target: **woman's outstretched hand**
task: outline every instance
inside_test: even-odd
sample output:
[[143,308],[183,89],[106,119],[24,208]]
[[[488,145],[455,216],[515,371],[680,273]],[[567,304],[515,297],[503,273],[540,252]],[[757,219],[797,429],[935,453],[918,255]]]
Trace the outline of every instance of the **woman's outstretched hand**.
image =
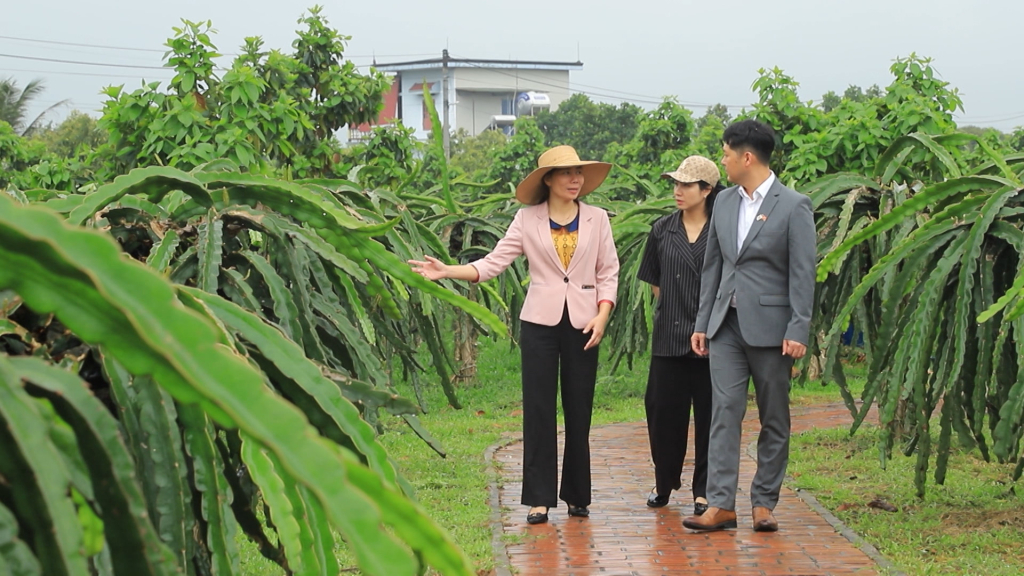
[[427,279],[434,281],[448,277],[448,266],[441,261],[430,256],[424,256],[426,261],[409,260],[408,262],[412,267],[413,271]]

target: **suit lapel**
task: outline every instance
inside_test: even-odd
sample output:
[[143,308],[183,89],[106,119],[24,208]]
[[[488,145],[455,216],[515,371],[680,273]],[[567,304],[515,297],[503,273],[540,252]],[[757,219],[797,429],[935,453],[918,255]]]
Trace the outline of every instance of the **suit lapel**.
[[562,271],[563,269],[561,261],[555,248],[551,233],[550,220],[547,203],[538,206],[536,211],[537,219],[536,229],[542,249],[550,258],[556,270]]
[[582,256],[589,245],[592,232],[594,228],[592,220],[593,214],[584,203],[579,203],[579,221],[577,231],[577,246],[570,260],[566,273],[571,273],[578,263],[582,260]]
[[781,191],[781,184],[777,178],[763,200],[762,203],[739,252],[737,258],[742,254],[753,241],[764,225],[778,201],[778,198]]
[[720,218],[721,226],[719,229],[720,244],[724,242],[725,246],[723,254],[731,255],[734,262],[738,255],[737,245],[738,225],[739,198],[736,186],[722,192],[727,194],[721,212],[717,211],[713,214],[716,219]]

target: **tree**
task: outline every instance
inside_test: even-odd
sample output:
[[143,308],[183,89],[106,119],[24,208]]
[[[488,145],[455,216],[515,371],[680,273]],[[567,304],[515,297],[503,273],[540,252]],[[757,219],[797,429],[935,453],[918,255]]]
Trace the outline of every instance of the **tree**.
[[[952,114],[963,106],[957,90],[940,80],[931,65],[931,60],[914,55],[897,59],[890,69],[894,81],[885,90],[884,97],[866,97],[858,99],[843,98],[835,107],[827,111],[802,102],[797,94],[798,82],[778,69],[760,71],[761,76],[753,84],[760,97],[750,116],[770,124],[778,132],[776,154],[773,156],[773,168],[785,180],[799,185],[829,173],[871,171],[882,154],[900,135],[921,132],[934,135],[947,134],[957,130]],[[936,174],[934,160],[917,150],[913,151],[908,163],[898,165],[923,177]],[[856,98],[860,88],[846,91]],[[931,166],[915,165],[915,162],[931,162]],[[929,174],[921,171],[928,167]]]
[[1017,127],[1007,137],[1007,145],[1018,152],[1024,152],[1024,127]]
[[452,139],[452,151],[451,166],[468,175],[484,177],[492,163],[492,159],[498,151],[508,143],[509,139],[501,130],[486,130],[475,136],[470,136],[464,131],[457,132]]
[[487,174],[487,181],[497,181],[489,190],[493,193],[505,193],[513,187],[537,167],[537,162],[540,155],[546,148],[544,135],[540,130],[534,118],[524,117],[516,120],[513,134],[506,146],[495,149],[492,162]]
[[603,159],[609,146],[614,143],[626,143],[632,138],[638,127],[638,119],[643,109],[636,105],[624,102],[618,106],[594,102],[585,94],[577,93],[562,102],[555,112],[544,111],[537,115],[537,126],[544,135],[548,146],[561,145],[570,145],[576,149],[582,159]]
[[329,27],[318,6],[298,20],[303,27],[298,30],[292,54],[263,50],[260,38],[246,38],[242,52],[220,78],[215,72],[214,59],[219,55],[211,40],[212,24],[185,21],[168,42],[167,64],[176,72],[165,92],[155,82],[129,93],[120,86],[108,88],[101,125],[109,132],[112,145],[108,152],[115,175],[136,167],[155,163],[189,168],[224,157],[255,171],[279,169],[294,177],[331,176],[340,148],[332,135],[346,124],[358,124],[375,120],[389,82],[380,72],[359,73],[354,63],[344,59],[345,42],[350,38]]
[[822,110],[827,113],[830,112],[840,105],[843,99],[833,91],[830,91],[823,95],[821,106]]
[[97,120],[89,115],[74,109],[61,123],[55,126],[51,125],[39,128],[33,135],[32,139],[42,142],[45,146],[47,151],[61,158],[70,158],[86,155],[108,141],[108,134],[98,124]]
[[695,123],[695,131],[700,132],[707,123],[711,122],[715,124],[727,125],[732,122],[732,117],[728,110],[728,106],[719,103],[707,108],[704,115],[697,119]]
[[32,121],[26,123],[29,108],[32,102],[40,96],[44,90],[43,80],[39,79],[32,80],[23,88],[19,88],[16,81],[12,77],[0,81],[0,121],[8,122],[15,131],[24,136],[29,135],[38,128],[46,115],[55,109],[67,103],[66,99],[47,108]]
[[624,194],[636,201],[644,200],[648,187],[638,186],[633,176],[652,181],[659,179],[661,173],[676,166],[693,149],[691,145],[695,125],[691,112],[673,99],[667,99],[655,109],[644,113],[640,116],[638,130],[631,140],[621,145],[617,144],[610,146],[606,159],[631,172],[632,176],[621,170],[613,170],[608,182],[612,188],[621,186],[624,191],[611,194],[612,198],[622,198]]
[[[919,495],[923,496],[933,455],[935,483],[943,484],[954,433],[962,446],[979,449],[983,458],[1017,463],[1012,479],[1017,480],[1024,470],[1021,448],[1024,390],[1020,375],[1024,365],[1024,277],[1021,273],[1024,238],[1021,232],[1022,183],[1018,174],[1020,160],[1001,156],[978,137],[957,132],[937,136],[915,133],[897,138],[872,169],[862,175],[845,173],[828,176],[803,188],[816,205],[820,260],[812,343],[806,356],[823,358],[823,377],[839,382],[857,429],[873,404],[877,403],[883,432],[879,448],[883,462],[897,450],[916,456],[915,479]],[[840,354],[840,339],[851,323],[864,334],[868,381],[858,405],[848,391]],[[976,142],[979,156],[963,156],[960,149],[966,139]],[[932,442],[934,418],[939,407],[937,447]]]

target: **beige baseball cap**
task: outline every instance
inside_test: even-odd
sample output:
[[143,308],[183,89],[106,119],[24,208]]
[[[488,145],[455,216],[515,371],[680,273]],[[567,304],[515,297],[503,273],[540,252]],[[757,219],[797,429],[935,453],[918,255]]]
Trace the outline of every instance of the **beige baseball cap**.
[[668,172],[661,174],[665,178],[670,178],[678,182],[683,183],[704,182],[708,184],[714,185],[720,182],[721,176],[718,166],[715,162],[705,157],[697,155],[693,155],[684,159],[679,166],[674,172]]

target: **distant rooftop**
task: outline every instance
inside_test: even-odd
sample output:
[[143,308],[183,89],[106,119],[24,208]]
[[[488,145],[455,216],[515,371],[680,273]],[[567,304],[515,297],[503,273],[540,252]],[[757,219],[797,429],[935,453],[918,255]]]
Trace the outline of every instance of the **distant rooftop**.
[[[577,70],[582,69],[583,63],[579,61],[569,62],[509,60],[449,58],[448,63],[449,68],[503,68],[545,70]],[[396,72],[408,70],[429,69],[440,68],[443,63],[442,58],[429,59],[392,63],[375,63],[374,67],[379,70]]]

